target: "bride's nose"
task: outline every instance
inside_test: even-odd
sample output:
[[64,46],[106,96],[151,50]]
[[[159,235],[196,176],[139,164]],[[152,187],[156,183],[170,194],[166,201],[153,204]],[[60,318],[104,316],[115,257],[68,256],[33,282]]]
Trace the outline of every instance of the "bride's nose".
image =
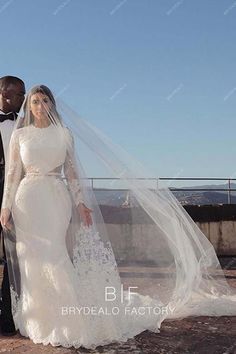
[[38,102],[37,107],[38,110],[43,110],[44,109],[44,105],[43,102]]

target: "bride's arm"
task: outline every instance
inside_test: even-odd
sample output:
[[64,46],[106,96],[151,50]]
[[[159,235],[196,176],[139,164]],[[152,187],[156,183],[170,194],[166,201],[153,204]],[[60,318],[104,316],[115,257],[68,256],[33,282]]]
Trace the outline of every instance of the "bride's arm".
[[68,141],[67,140],[68,146],[67,153],[64,165],[64,174],[66,178],[68,185],[74,201],[77,207],[78,207],[79,213],[82,218],[83,222],[88,226],[92,224],[91,214],[92,210],[88,208],[85,204],[83,197],[83,196],[80,185],[79,178],[76,167],[76,163],[74,147],[74,140],[71,132],[67,129],[66,128]]
[[6,170],[5,175],[4,190],[2,203],[1,210],[1,215],[0,220],[3,226],[7,226],[13,202],[22,174],[22,163],[20,154],[19,143],[19,131],[17,130],[13,132],[10,141],[9,148],[9,152],[6,163]]
[[81,204],[85,202],[84,201],[82,193],[80,186],[79,179],[76,169],[75,155],[74,150],[74,141],[72,135],[68,129],[66,129],[67,133],[67,143],[68,145],[66,157],[64,165],[64,173],[66,180],[74,201],[77,207],[78,206],[80,202]]

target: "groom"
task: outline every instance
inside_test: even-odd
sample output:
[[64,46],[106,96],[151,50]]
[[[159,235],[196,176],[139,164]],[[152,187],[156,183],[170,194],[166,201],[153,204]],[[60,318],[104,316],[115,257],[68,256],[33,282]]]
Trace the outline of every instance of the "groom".
[[[12,76],[5,76],[0,78],[0,206],[2,202],[4,185],[4,175],[5,159],[7,155],[8,146],[18,112],[24,100],[25,90],[24,82],[19,78]],[[3,278],[1,292],[2,299],[1,300],[1,308],[0,323],[2,335],[14,335],[16,332],[12,315],[11,308],[10,288],[8,274],[6,255],[4,243],[2,239],[4,259],[3,260],[4,265],[3,274]],[[2,231],[2,227],[0,223],[0,234]]]

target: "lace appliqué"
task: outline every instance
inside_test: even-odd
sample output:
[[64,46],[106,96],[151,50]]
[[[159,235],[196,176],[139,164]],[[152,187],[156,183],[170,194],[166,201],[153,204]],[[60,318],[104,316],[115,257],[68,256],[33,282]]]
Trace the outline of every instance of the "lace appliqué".
[[109,281],[109,275],[113,274],[114,276],[114,271],[117,271],[117,266],[113,252],[110,242],[108,242],[106,246],[100,237],[99,233],[94,231],[92,227],[88,227],[81,225],[76,235],[77,243],[73,251],[73,263],[77,271],[80,276],[85,276],[91,273],[94,275],[99,273],[101,278],[101,272],[107,275],[107,281]]
[[69,189],[72,194],[73,199],[76,205],[80,203],[84,203],[82,192],[80,186],[79,179],[79,175],[76,167],[74,147],[74,140],[72,135],[68,128],[67,127],[66,131],[68,135],[68,140],[67,144],[68,144],[67,154],[65,159],[64,168],[64,172],[68,185]]
[[80,203],[84,203],[83,197],[82,194],[79,183],[77,179],[73,179],[67,184],[69,184],[69,188],[72,194],[73,198],[74,201],[77,206]]

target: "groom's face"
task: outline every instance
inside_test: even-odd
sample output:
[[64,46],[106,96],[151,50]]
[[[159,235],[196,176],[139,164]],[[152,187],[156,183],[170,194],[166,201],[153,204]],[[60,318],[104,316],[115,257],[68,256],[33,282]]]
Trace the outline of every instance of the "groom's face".
[[0,82],[0,110],[5,113],[14,112],[18,112],[24,100],[25,90],[25,86],[20,83],[8,83]]

